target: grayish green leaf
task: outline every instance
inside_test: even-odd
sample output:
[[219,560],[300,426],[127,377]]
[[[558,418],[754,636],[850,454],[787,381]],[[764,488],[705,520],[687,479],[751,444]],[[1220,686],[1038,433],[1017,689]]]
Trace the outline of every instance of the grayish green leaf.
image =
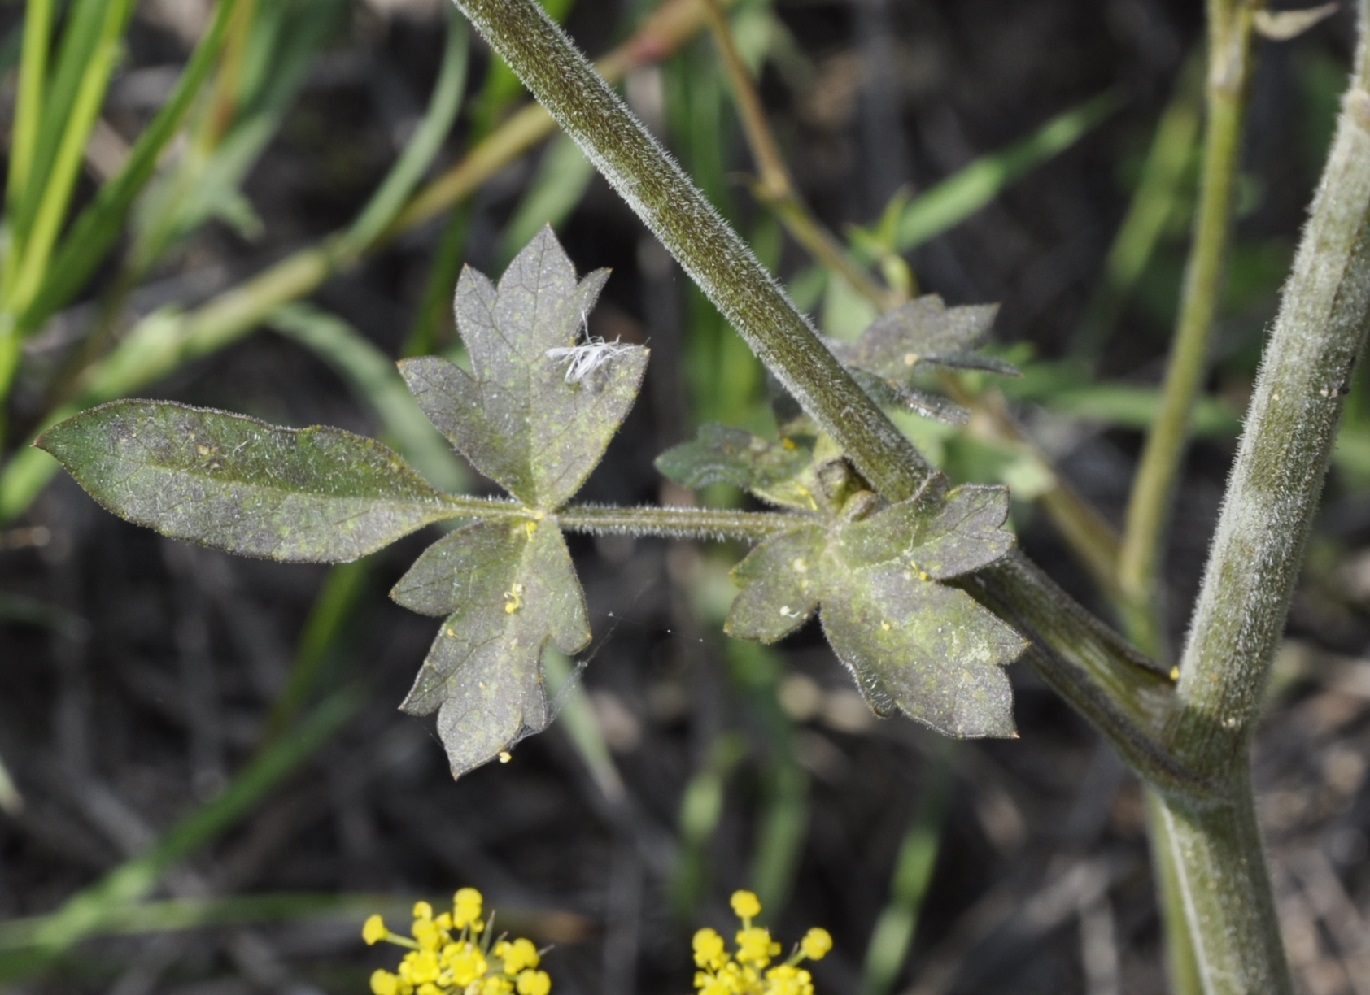
[[549,229],[544,229],[514,260],[496,288],[484,276],[469,268],[462,272],[456,292],[457,323],[471,359],[472,374],[444,360],[433,357],[402,362],[401,371],[423,410],[445,436],[480,470],[529,507],[551,512],[562,505],[576,492],[597,463],[635,398],[647,362],[645,347],[592,341],[577,345],[577,336],[608,275],[601,269],[577,284],[573,266]]
[[437,727],[455,777],[490,760],[527,735],[543,730],[551,718],[540,659],[549,640],[563,653],[572,654],[588,644],[590,633],[583,597],[564,542],[558,529],[532,521],[478,523],[453,532],[430,547],[397,584],[391,595],[399,603],[419,612],[448,615],[402,708],[413,715],[438,712]]
[[699,429],[696,439],[673,447],[660,455],[655,464],[660,473],[694,490],[718,482],[730,483],[770,503],[815,512],[819,507],[812,440],[801,437],[772,442],[741,429],[707,423]]
[[1027,644],[1016,632],[963,591],[937,582],[982,568],[1007,553],[1014,540],[1004,528],[1008,497],[1002,488],[966,487],[955,489],[943,499],[901,502],[858,520],[828,519],[826,525],[806,524],[764,541],[733,572],[740,589],[725,626],[730,635],[772,643],[790,632],[818,609],[824,631],[837,656],[848,666],[872,709],[883,716],[900,711],[948,735],[960,737],[1013,736],[1010,687],[1002,668],[1018,656]]
[[96,501],[116,515],[159,532],[239,554],[305,562],[346,562],[381,548],[424,525],[454,516],[447,501],[391,450],[373,440],[330,427],[279,428],[248,417],[166,402],[123,400],[92,408],[53,427],[34,443],[57,458]]

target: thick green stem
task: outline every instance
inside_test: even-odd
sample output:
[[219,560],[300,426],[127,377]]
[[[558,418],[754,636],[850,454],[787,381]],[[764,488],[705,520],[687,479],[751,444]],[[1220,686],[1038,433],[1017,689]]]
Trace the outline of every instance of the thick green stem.
[[1346,393],[1370,323],[1370,0],[1360,0],[1361,38],[1357,61],[1326,167],[1265,354],[1219,522],[1181,667],[1180,708],[1173,714],[1167,738],[1171,753],[1188,768],[1223,786],[1221,803],[1205,806],[1165,795],[1158,799],[1170,858],[1189,921],[1194,963],[1205,993],[1293,992],[1255,818],[1249,775],[1249,748],[1317,504]]
[[[1182,662],[1179,691],[1185,708],[1177,715],[1170,735],[1178,751],[1206,769],[1224,775],[1245,762],[1246,747],[1260,708],[1273,655],[1282,630],[1312,519],[1316,510],[1343,405],[1370,320],[1370,64],[1364,37],[1357,70],[1343,107],[1332,148],[1259,373]],[[1363,13],[1370,0],[1360,0]]]

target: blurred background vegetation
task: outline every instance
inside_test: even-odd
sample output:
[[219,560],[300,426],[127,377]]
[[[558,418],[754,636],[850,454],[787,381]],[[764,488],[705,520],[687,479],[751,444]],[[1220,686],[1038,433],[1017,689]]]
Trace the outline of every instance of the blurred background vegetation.
[[[384,957],[359,943],[361,919],[477,885],[508,928],[546,945],[556,992],[612,994],[689,991],[692,929],[729,926],[728,893],[753,887],[786,941],[816,922],[833,931],[837,949],[814,970],[823,993],[1161,992],[1163,975],[1137,787],[1084,724],[1026,674],[1015,671],[1019,741],[953,745],[901,720],[876,722],[815,634],[772,649],[725,640],[719,630],[739,549],[610,538],[574,543],[597,638],[578,683],[567,661],[548,661],[564,705],[558,723],[498,765],[453,783],[429,723],[396,713],[433,628],[384,598],[426,537],[335,570],[244,561],[137,530],[101,512],[28,441],[43,426],[81,407],[130,393],[221,407],[292,425],[328,423],[386,438],[442,487],[486,490],[413,408],[392,366],[398,356],[459,351],[448,304],[460,265],[497,273],[540,226],[553,224],[580,270],[615,269],[589,333],[652,346],[646,391],[583,497],[624,504],[691,500],[654,473],[651,458],[709,420],[766,430],[771,421],[762,367],[447,5],[435,0],[32,0],[0,5],[0,132],[8,137],[0,289],[0,988],[20,992],[359,992]],[[800,199],[874,271],[959,303],[1001,302],[995,347],[1025,371],[1001,388],[1035,445],[1014,444],[975,420],[964,430],[908,418],[907,429],[955,478],[1009,482],[1023,545],[1087,604],[1099,599],[1035,503],[1058,473],[1118,523],[1174,320],[1197,178],[1202,9],[1178,0],[1051,0],[1008,6],[981,0],[738,0],[728,6],[732,41],[752,73]],[[1292,959],[1305,991],[1370,993],[1370,795],[1364,774],[1370,751],[1370,423],[1363,374],[1349,411],[1257,760],[1257,778]],[[1261,46],[1217,353],[1168,551],[1167,597],[1189,604],[1260,348],[1329,137],[1352,34],[1344,13],[1295,40]],[[790,239],[758,194],[733,95],[697,0],[546,0],[647,122],[832,336],[859,332],[873,307]]]

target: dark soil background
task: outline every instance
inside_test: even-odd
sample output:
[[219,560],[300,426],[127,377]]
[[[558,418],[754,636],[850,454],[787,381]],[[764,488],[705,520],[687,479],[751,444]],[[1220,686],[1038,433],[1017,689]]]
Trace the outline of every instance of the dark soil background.
[[[322,688],[359,680],[366,700],[344,729],[226,834],[170,871],[156,897],[363,893],[394,897],[387,913],[470,884],[542,945],[558,993],[684,993],[691,988],[689,934],[702,924],[729,931],[728,893],[752,885],[776,838],[798,842],[767,920],[786,945],[815,923],[831,929],[837,948],[814,972],[824,995],[857,993],[872,928],[895,887],[895,864],[911,825],[934,826],[935,868],[896,990],[911,993],[1161,993],[1165,981],[1138,787],[1098,736],[1022,668],[1013,667],[1019,740],[950,745],[908,721],[871,719],[841,668],[811,632],[770,656],[730,646],[717,627],[724,572],[739,551],[623,539],[573,542],[597,637],[583,680],[619,780],[595,779],[560,722],[497,764],[453,783],[430,722],[397,713],[435,626],[390,604],[384,593],[432,535],[406,540],[367,561],[362,595],[322,663]],[[899,186],[920,190],[1109,88],[1123,103],[1105,124],[910,259],[922,286],[954,303],[1003,302],[996,337],[1060,359],[1084,318],[1154,124],[1202,30],[1202,6],[1181,1],[775,0],[808,83],[769,71],[762,87],[802,192],[832,227],[871,222]],[[327,571],[231,558],[118,522],[62,477],[0,539],[0,594],[42,606],[37,618],[0,618],[0,752],[24,803],[0,816],[0,920],[49,912],[214,797],[258,750]],[[1334,474],[1257,753],[1255,773],[1287,942],[1305,992],[1370,993],[1370,788],[1370,498]],[[197,237],[159,277],[156,299],[195,303],[347,222],[396,155],[407,123],[421,113],[441,54],[442,8],[359,2],[246,186],[266,229],[253,241],[216,226]],[[1308,95],[1349,53],[1352,23],[1345,11],[1297,41],[1265,46],[1253,100],[1232,299],[1224,312],[1214,390],[1241,398],[1319,167],[1330,107]],[[282,921],[94,939],[20,992],[356,993],[390,956],[361,945],[363,905]],[[579,269],[615,268],[591,333],[651,342],[656,355],[643,398],[582,497],[622,503],[682,499],[651,470],[651,457],[693,432],[679,356],[687,346],[686,283],[612,194],[598,182],[558,232]],[[322,423],[375,433],[358,398],[310,352],[265,331],[156,385],[154,394],[298,425]],[[430,225],[315,295],[394,356],[412,317],[440,230]],[[1184,247],[1182,223],[1120,320],[1102,364],[1105,378],[1153,384],[1159,377]],[[1079,487],[1118,522],[1140,440],[1136,432],[1067,422],[1019,411]],[[1181,631],[1232,450],[1231,438],[1195,445],[1175,524],[1169,572],[1177,635]],[[472,204],[466,261],[484,270],[536,156],[507,168]],[[140,9],[123,75],[179,63],[188,47],[172,0]],[[591,53],[622,39],[637,16],[628,3],[582,0],[570,28]],[[1023,545],[1082,599],[1093,598],[1047,524],[1023,517]],[[627,89],[649,121],[657,69],[640,72]],[[751,166],[732,124],[716,137],[739,175]],[[732,199],[745,224],[759,213],[740,183]],[[442,161],[462,156],[460,126]],[[472,88],[489,60],[478,47]]]

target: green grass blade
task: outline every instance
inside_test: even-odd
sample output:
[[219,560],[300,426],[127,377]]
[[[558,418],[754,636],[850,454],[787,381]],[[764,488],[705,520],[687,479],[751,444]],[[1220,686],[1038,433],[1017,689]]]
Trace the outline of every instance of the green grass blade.
[[12,816],[17,815],[23,807],[23,799],[16,787],[1,756],[0,758],[0,810]]
[[6,255],[6,288],[9,284],[8,276],[26,240],[26,227],[18,223],[25,213],[22,206],[29,197],[28,189],[38,145],[47,74],[47,57],[52,27],[53,9],[52,0],[29,0],[26,7],[22,39],[20,69],[7,191],[7,200],[13,243]]
[[360,251],[389,226],[404,206],[413,190],[438,153],[461,104],[469,52],[469,37],[466,21],[453,10],[448,19],[448,36],[442,66],[423,120],[393,168],[344,237],[344,243]]
[[867,950],[860,995],[884,995],[892,990],[906,959],[917,929],[919,913],[932,877],[940,844],[943,819],[948,805],[950,789],[950,772],[945,759],[932,760],[931,782],[925,790],[913,823],[904,837],[896,860],[889,901],[876,921]]
[[715,738],[703,765],[688,782],[682,794],[679,821],[680,852],[676,874],[671,886],[673,912],[680,921],[689,921],[709,889],[711,881],[708,845],[716,833],[722,818],[726,784],[746,755],[746,744],[736,732],[727,732]]
[[574,661],[549,645],[544,651],[543,663],[552,698],[559,703],[559,724],[572,744],[605,799],[616,805],[626,801],[627,792],[603,732],[584,687],[577,677]]
[[1134,194],[1106,258],[1103,276],[1076,341],[1075,353],[1095,361],[1153,255],[1171,217],[1179,210],[1187,169],[1198,154],[1203,100],[1203,59],[1191,58],[1180,78],[1176,92],[1157,125]]
[[0,984],[12,984],[40,972],[81,940],[109,927],[131,905],[155,888],[167,871],[189,855],[202,848],[252,812],[267,793],[310,757],[359,710],[365,698],[354,688],[333,695],[314,710],[294,734],[280,741],[275,748],[254,758],[228,785],[219,796],[189,814],[173,827],[147,853],[124,863],[93,885],[72,897],[25,938],[28,949],[0,955]]
[[1000,151],[977,159],[909,203],[899,220],[895,232],[895,245],[900,252],[907,252],[952,227],[988,204],[1017,178],[1068,148],[1117,109],[1120,100],[1112,93],[1104,93],[1081,106],[1051,119],[1028,138]]
[[112,0],[105,7],[100,36],[82,76],[50,170],[45,172],[43,192],[36,208],[32,228],[26,235],[22,260],[8,302],[11,312],[23,312],[35,296],[43,278],[79,171],[86,142],[103,100],[110,75],[120,51],[122,34],[132,8],[132,0]]
[[447,221],[436,251],[430,259],[424,287],[415,317],[401,350],[402,356],[409,358],[440,353],[439,331],[452,331],[452,295],[464,257],[472,209],[470,203],[462,203],[454,209]]
[[222,0],[216,6],[214,20],[192,54],[172,94],[136,142],[119,176],[102,186],[92,203],[79,215],[55,253],[50,271],[33,303],[20,318],[21,333],[40,327],[49,315],[67,304],[86,282],[124,229],[130,208],[155,171],[159,157],[176,134],[215,61],[223,43],[227,24],[239,0]]
[[[68,124],[83,84],[95,64],[96,51],[101,40],[109,5],[108,0],[76,0],[68,5],[61,22],[60,42],[44,93],[43,114],[38,133],[32,176],[48,177],[64,138]],[[41,186],[37,186],[24,204],[21,225],[26,231],[41,200]]]
[[262,746],[267,749],[296,722],[298,716],[317,695],[327,672],[342,670],[348,649],[343,643],[344,634],[363,616],[359,600],[370,591],[373,568],[366,559],[331,568],[315,599],[297,642],[294,656],[286,683],[274,700],[262,734]]
[[152,185],[135,215],[136,237],[130,267],[136,274],[149,267],[182,238],[213,217],[226,217],[241,224],[252,212],[240,193],[241,181],[276,132],[304,82],[316,56],[346,10],[340,0],[313,0],[309,3],[273,3],[264,5],[254,19],[239,73],[239,113],[222,139],[213,145],[193,141],[175,170]]
[[795,883],[810,822],[809,781],[797,755],[796,731],[793,720],[780,703],[781,684],[787,672],[780,653],[761,643],[731,639],[724,644],[730,684],[736,688],[739,702],[767,745],[758,758],[756,771],[759,808],[750,865],[746,879],[764,908],[779,909],[786,906]]

